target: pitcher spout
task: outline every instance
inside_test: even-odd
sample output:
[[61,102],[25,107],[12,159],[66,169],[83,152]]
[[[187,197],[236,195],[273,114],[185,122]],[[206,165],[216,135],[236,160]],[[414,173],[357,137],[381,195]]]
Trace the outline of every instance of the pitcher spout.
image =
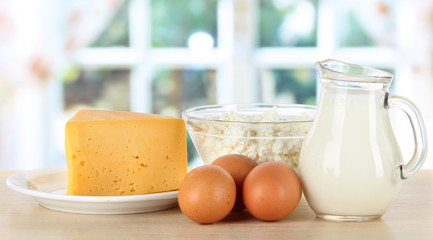
[[324,75],[323,77],[323,72],[324,68],[322,64],[322,62],[327,61],[329,60],[323,60],[325,61],[320,62],[322,61],[316,61],[315,66],[317,71],[320,78],[323,79]]
[[315,65],[317,70],[320,78],[323,79],[342,81],[354,82],[371,83],[381,83],[390,84],[392,80],[393,76],[391,73],[381,70],[348,63],[332,59],[326,59],[328,60],[318,61]]

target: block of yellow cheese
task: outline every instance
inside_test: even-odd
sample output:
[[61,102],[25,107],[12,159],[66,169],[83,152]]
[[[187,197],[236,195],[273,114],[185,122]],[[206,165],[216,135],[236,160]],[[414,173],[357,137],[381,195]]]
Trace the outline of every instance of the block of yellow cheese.
[[135,195],[167,191],[178,189],[182,180],[187,172],[187,155],[185,122],[181,119],[151,114],[128,112],[96,110],[80,110],[66,124],[65,136],[66,153],[68,169],[68,185],[67,194],[74,195],[97,196],[110,196]]

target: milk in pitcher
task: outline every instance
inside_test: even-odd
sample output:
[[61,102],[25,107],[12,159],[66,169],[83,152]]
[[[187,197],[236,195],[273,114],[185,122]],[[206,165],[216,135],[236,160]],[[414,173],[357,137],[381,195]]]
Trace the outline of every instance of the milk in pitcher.
[[[322,89],[319,112],[316,117],[321,121],[315,121],[310,132],[311,136],[306,138],[301,154],[299,166],[301,178],[309,180],[303,181],[304,187],[304,193],[311,207],[319,217],[336,215],[345,216],[366,216],[372,218],[379,217],[388,209],[399,190],[401,181],[398,166],[402,164],[402,156],[394,136],[390,122],[389,115],[383,112],[384,94],[381,94],[381,88],[375,91],[358,89],[344,88],[337,86],[329,86]],[[314,192],[314,197],[310,196]]]
[[[391,205],[400,189],[401,181],[408,178],[417,172],[425,162],[427,151],[427,143],[426,130],[420,113],[416,106],[408,99],[388,92],[393,77],[391,73],[376,69],[330,59],[316,63],[322,87],[318,110],[312,126],[304,141],[300,152],[298,169],[306,199],[316,215],[326,220],[339,221],[366,221],[378,218],[384,214]],[[405,112],[411,124],[413,132],[415,147],[412,158],[405,164],[392,128],[389,111],[390,108],[397,108]]]

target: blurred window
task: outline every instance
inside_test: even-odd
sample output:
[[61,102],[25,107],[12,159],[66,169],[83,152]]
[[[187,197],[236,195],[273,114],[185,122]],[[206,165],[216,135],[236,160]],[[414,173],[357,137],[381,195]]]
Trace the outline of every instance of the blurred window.
[[[65,70],[63,85],[63,121],[72,115],[75,110],[82,107],[157,113],[180,117],[182,111],[189,107],[208,104],[236,102],[252,102],[317,104],[317,79],[314,62],[328,57],[394,71],[396,63],[395,52],[391,47],[395,44],[395,7],[393,2],[384,0],[347,1],[291,0],[126,0],[113,17],[111,23],[88,48],[80,50],[75,66]],[[189,140],[189,155],[191,160],[197,156]],[[56,149],[60,154],[64,149]]]
[[339,45],[343,47],[350,47],[393,46],[395,37],[395,28],[394,17],[393,19],[395,9],[390,1],[376,1],[368,0],[361,3],[358,1],[349,0],[351,1],[341,1],[337,15],[337,28]]
[[316,71],[309,69],[276,69],[270,70],[266,69],[261,71],[260,74],[262,94],[262,98],[265,102],[286,103],[293,103],[315,105],[316,103]]
[[104,29],[102,33],[95,40],[89,47],[129,47],[129,30],[130,32],[129,24],[129,20],[128,1],[125,2],[118,10],[114,15],[111,22],[106,29]]
[[181,69],[157,69],[154,74],[154,78],[152,82],[152,98],[153,105],[152,112],[158,114],[174,116],[181,116],[181,111],[194,106],[203,105],[216,104],[215,93],[215,70]]
[[129,111],[130,107],[130,103],[129,94],[130,96],[129,81],[130,75],[129,70],[107,70],[103,69],[95,70],[84,70],[71,67],[66,75],[65,75],[63,84],[64,94],[64,110],[67,112],[75,112],[81,108],[88,108],[103,109],[119,111]]
[[196,33],[202,32],[210,35],[213,39],[217,39],[217,8],[218,0],[175,0],[153,0],[151,3],[151,39],[152,47],[187,47],[189,39]]
[[317,20],[317,1],[312,0],[292,1],[279,1],[259,0],[259,47],[282,47],[286,46],[299,47],[311,47],[316,46]]

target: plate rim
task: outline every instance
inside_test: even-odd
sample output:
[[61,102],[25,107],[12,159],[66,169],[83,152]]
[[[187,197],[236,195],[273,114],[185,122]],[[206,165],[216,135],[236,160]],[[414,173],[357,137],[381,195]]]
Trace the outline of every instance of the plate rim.
[[21,184],[18,184],[19,180],[23,180],[28,181],[26,174],[33,172],[42,172],[44,171],[52,174],[53,173],[59,172],[67,170],[65,166],[61,166],[59,167],[43,168],[29,171],[25,171],[14,174],[8,177],[6,181],[8,188],[15,191],[32,197],[44,199],[62,201],[77,202],[100,203],[108,203],[106,202],[114,203],[119,202],[119,203],[143,201],[155,200],[172,199],[177,198],[178,194],[178,190],[168,191],[169,192],[152,193],[141,195],[115,196],[83,196],[60,194],[54,194],[54,193],[37,190],[26,188],[28,187],[22,187]]

